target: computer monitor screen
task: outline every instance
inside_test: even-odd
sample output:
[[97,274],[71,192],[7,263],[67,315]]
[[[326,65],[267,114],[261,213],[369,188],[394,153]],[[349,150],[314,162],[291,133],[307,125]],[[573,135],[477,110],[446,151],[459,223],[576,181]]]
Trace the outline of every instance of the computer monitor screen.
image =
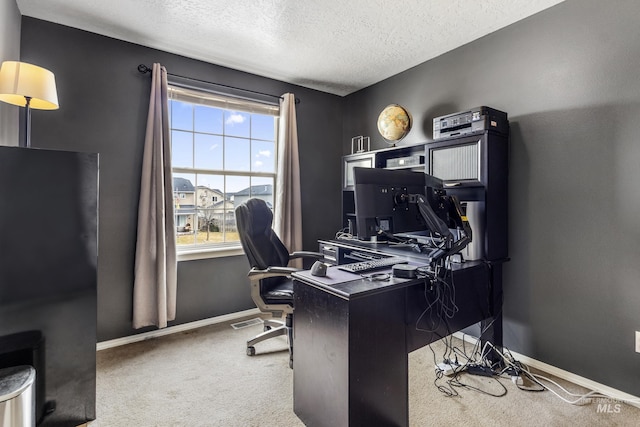
[[427,188],[435,187],[442,188],[442,181],[425,173],[402,170],[393,170],[378,168],[354,168],[354,195],[357,235],[358,239],[369,240],[374,237],[403,233],[427,231],[427,226],[417,205],[411,196],[419,195],[425,195]]

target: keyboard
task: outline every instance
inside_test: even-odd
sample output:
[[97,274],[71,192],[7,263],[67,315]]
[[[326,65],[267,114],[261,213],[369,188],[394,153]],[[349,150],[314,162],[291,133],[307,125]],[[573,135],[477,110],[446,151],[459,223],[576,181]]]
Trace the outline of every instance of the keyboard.
[[358,274],[385,268],[390,267],[396,264],[404,264],[408,262],[402,258],[396,257],[387,257],[389,258],[384,258],[368,260],[347,264],[339,265],[338,268],[342,270]]

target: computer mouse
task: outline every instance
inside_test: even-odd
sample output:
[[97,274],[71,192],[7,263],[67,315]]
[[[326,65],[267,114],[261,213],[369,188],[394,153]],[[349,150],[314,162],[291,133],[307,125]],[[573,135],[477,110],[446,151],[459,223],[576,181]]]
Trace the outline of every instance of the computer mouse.
[[317,276],[322,277],[326,276],[327,267],[326,263],[325,265],[322,261],[316,261],[312,266],[310,271],[312,276]]

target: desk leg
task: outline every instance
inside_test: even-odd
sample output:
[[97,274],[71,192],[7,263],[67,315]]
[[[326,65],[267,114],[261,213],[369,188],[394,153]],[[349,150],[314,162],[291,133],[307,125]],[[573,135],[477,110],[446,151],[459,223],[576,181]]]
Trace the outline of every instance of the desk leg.
[[297,281],[294,284],[295,303],[294,332],[294,346],[296,353],[294,360],[294,411],[307,426],[408,426],[408,360],[404,324],[405,298],[403,289],[396,291],[362,297],[354,300],[346,300]]

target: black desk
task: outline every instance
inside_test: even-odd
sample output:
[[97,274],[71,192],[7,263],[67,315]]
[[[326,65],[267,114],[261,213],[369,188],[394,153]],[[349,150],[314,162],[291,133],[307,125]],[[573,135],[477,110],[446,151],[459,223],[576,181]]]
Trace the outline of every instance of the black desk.
[[[477,261],[455,265],[447,281],[455,286],[455,302],[459,309],[456,315],[447,321],[427,315],[417,322],[429,304],[424,297],[433,297],[433,291],[425,291],[425,280],[392,278],[387,281],[374,281],[330,267],[325,278],[313,277],[307,270],[294,274],[295,313],[294,318],[294,411],[307,426],[408,426],[408,353],[480,321],[494,326],[501,325],[500,307],[496,305],[496,295],[501,295],[501,283],[495,283],[497,269],[486,263]],[[498,346],[502,345],[502,328],[490,327],[486,338]],[[420,255],[407,251],[406,256],[411,263],[420,264]],[[331,242],[347,249],[354,247],[351,243]],[[382,246],[375,251],[389,253]]]

